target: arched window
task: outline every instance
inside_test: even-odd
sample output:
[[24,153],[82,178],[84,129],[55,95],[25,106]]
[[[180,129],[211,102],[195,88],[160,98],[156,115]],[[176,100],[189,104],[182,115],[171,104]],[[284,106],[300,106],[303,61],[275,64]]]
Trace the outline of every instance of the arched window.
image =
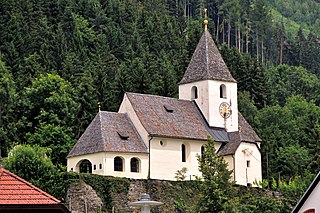
[[79,166],[79,169],[80,173],[92,173],[92,165],[90,161],[86,159],[84,160],[82,160]]
[[131,170],[131,172],[139,172],[139,160],[136,158],[131,158],[130,164]]
[[182,162],[186,162],[186,147],[183,143],[181,146],[182,156]]
[[114,171],[123,171],[123,159],[120,157],[115,157],[114,160]]
[[204,146],[201,146],[201,157],[205,156],[204,155],[204,153],[205,149]]
[[221,84],[220,87],[220,98],[227,98],[226,91],[226,86],[223,84]]
[[191,97],[192,101],[193,99],[197,99],[198,97],[198,90],[196,86],[193,86],[191,90]]

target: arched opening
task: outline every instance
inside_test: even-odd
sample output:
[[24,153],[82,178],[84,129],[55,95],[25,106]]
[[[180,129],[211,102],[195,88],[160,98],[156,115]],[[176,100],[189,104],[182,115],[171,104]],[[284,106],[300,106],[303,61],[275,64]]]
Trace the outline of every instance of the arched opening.
[[221,84],[220,87],[220,98],[227,98],[226,92],[227,94],[226,90],[226,86],[223,84]]
[[138,174],[139,170],[140,166],[139,167],[140,161],[136,158],[131,158],[130,165],[130,171],[133,172],[137,172]]
[[205,149],[204,146],[201,146],[201,157],[205,156],[204,155],[204,153]]
[[79,165],[79,172],[82,173],[92,173],[92,164],[89,160],[85,159],[86,160],[82,160]]
[[181,146],[182,158],[182,162],[186,162],[186,147],[183,143]]
[[198,90],[196,86],[193,86],[191,90],[191,97],[192,101],[193,99],[197,99],[198,97]]
[[114,171],[123,171],[123,159],[120,157],[115,157],[114,160]]

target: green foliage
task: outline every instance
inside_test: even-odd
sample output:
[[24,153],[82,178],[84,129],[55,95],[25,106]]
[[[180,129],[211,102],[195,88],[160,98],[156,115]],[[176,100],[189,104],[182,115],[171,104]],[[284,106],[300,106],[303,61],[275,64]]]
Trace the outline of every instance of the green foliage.
[[249,97],[253,102],[256,107],[260,108],[264,107],[267,102],[267,99],[270,93],[264,67],[259,64],[256,59],[252,58],[248,55],[244,55],[240,54],[238,50],[234,48],[230,49],[229,50],[224,44],[221,49],[221,53],[227,65],[233,76],[238,82],[238,88],[239,92],[249,92]]
[[[313,101],[308,102],[302,96],[292,96],[286,100],[286,104],[282,107],[278,105],[266,107],[258,111],[256,118],[256,125],[260,136],[263,140],[262,148],[264,167],[264,175],[271,176],[276,178],[280,175],[285,178],[290,178],[297,175],[301,175],[304,167],[300,167],[299,165],[308,166],[309,171],[319,171],[319,167],[317,164],[319,157],[317,153],[319,149],[319,120],[320,110],[319,106],[315,105]],[[301,160],[297,163],[297,159]]]
[[59,156],[66,154],[71,146],[74,142],[70,135],[73,135],[76,129],[74,126],[76,114],[79,108],[79,105],[76,101],[76,94],[70,83],[62,79],[59,75],[48,74],[46,75],[40,75],[40,77],[32,81],[32,86],[25,89],[20,101],[20,119],[18,123],[20,141],[26,141],[31,144],[38,144],[42,146],[51,146],[54,152],[58,151],[53,159],[55,163],[64,161],[65,156]]
[[310,101],[311,100],[318,102],[320,101],[320,82],[317,76],[309,72],[305,69],[301,67],[296,67],[285,65],[279,65],[279,66],[269,69],[267,73],[268,77],[269,85],[273,85],[271,92],[272,100],[273,98],[273,103],[278,103],[283,106],[285,102],[287,97],[294,95],[301,95]]
[[[185,70],[203,31],[202,26],[204,1],[139,1],[135,0],[83,1],[68,0],[54,1],[9,0],[0,2],[0,52],[0,137],[1,155],[5,156],[13,144],[22,143],[50,147],[53,162],[65,164],[65,158],[73,143],[82,133],[97,112],[99,101],[103,110],[117,110],[126,91],[177,97],[177,85]],[[318,15],[319,5],[312,0],[300,1],[261,0],[253,1],[242,1],[207,1],[209,21],[209,31],[218,43],[228,43],[221,46],[221,53],[232,74],[238,83],[239,95],[239,108],[250,124],[254,126],[262,139],[263,169],[265,177],[282,177],[286,180],[303,173],[302,168],[293,163],[292,154],[304,165],[310,162],[306,168],[314,172],[320,170],[320,145],[319,102],[320,52]],[[280,50],[280,38],[284,38],[283,61],[289,65],[273,66],[279,64]],[[247,204],[248,212],[253,211],[255,204]],[[177,206],[188,205],[178,200]],[[307,155],[302,160],[302,153]],[[240,199],[234,202],[243,203]]]
[[309,173],[306,169],[304,173],[302,176],[296,176],[292,178],[289,180],[283,180],[279,179],[279,180],[272,179],[270,185],[271,185],[273,190],[278,190],[281,195],[284,199],[283,199],[287,204],[285,205],[293,206],[297,205],[296,204],[305,192],[313,180],[315,176],[316,175]]
[[175,178],[177,181],[181,181],[185,180],[187,176],[186,175],[186,174],[188,170],[186,167],[184,167],[180,170],[177,170],[176,174],[175,172]]
[[55,186],[54,190],[50,192],[57,198],[66,198],[67,194],[67,191],[71,184],[75,184],[83,181],[94,189],[102,200],[104,204],[104,209],[108,211],[112,211],[113,203],[114,202],[113,198],[122,193],[127,194],[129,190],[130,183],[129,179],[104,176],[91,174],[81,174],[73,172],[60,172],[53,178]]
[[201,199],[199,203],[199,212],[222,212],[224,204],[228,201],[228,197],[232,190],[232,184],[230,181],[232,171],[228,171],[227,164],[223,158],[218,156],[214,146],[214,142],[212,138],[208,138],[208,142],[205,146],[205,150],[202,156],[198,156],[199,170],[202,174],[203,181],[201,185]]
[[28,181],[29,181],[40,188],[44,190],[45,189],[49,192],[58,184],[54,182],[54,177],[58,174],[58,170],[53,164],[51,160],[47,155],[52,151],[48,148],[43,148],[38,146],[22,145],[17,145],[9,152],[8,156],[4,161],[4,167],[11,172]]
[[244,91],[242,92],[238,92],[238,109],[248,122],[250,124],[254,124],[255,122],[255,118],[258,112],[258,110],[256,106],[253,104],[255,104],[253,100],[251,99],[250,94],[248,91]]
[[275,169],[274,173],[278,173],[281,177],[291,178],[298,175],[303,175],[305,170],[310,163],[311,161],[311,156],[309,156],[308,150],[304,147],[302,147],[296,144],[297,145],[291,145],[284,147],[280,147],[279,150],[276,150],[277,160],[277,166]]
[[13,114],[16,99],[16,95],[15,84],[12,78],[11,74],[1,59],[1,52],[0,54],[0,109],[0,156],[6,156],[8,150],[7,149],[10,145],[11,142],[10,139],[13,139],[15,134],[15,127],[14,120],[15,116]]
[[299,2],[292,0],[285,1],[277,0],[269,0],[269,1],[277,10],[283,14],[283,16],[288,18],[300,24],[305,28],[314,30],[314,32],[320,33],[319,22],[315,20],[319,19],[318,18],[318,14],[320,13],[320,8],[319,3],[313,0],[307,0],[300,2]]
[[72,131],[66,127],[63,127],[58,125],[42,123],[40,123],[36,128],[35,132],[33,134],[27,133],[27,140],[29,144],[38,145],[49,148],[52,150],[51,154],[51,158],[54,163],[57,164],[61,164],[66,165],[66,157],[71,149],[75,142],[70,136],[68,133]]

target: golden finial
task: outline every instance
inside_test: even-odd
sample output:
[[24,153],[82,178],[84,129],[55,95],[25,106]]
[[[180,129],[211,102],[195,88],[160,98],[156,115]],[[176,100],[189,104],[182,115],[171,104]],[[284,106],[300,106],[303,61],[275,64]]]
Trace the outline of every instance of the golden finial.
[[208,22],[207,15],[207,9],[206,8],[204,9],[205,17],[204,23],[205,27],[205,32],[207,29]]
[[98,107],[100,113],[101,110],[101,104],[102,103],[98,102]]

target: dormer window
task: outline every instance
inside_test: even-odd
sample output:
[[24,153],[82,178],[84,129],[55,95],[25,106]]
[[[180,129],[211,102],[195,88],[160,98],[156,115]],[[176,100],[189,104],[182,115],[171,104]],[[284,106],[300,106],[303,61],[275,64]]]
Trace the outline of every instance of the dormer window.
[[198,90],[196,86],[193,86],[191,89],[191,99],[193,100],[198,98]]
[[122,140],[128,140],[129,136],[126,132],[118,131],[117,132],[119,136]]
[[222,98],[226,99],[227,97],[226,86],[223,84],[221,84],[220,87],[220,98]]
[[173,108],[168,105],[163,105],[163,106],[167,112],[172,113],[173,113],[174,109],[173,111]]

